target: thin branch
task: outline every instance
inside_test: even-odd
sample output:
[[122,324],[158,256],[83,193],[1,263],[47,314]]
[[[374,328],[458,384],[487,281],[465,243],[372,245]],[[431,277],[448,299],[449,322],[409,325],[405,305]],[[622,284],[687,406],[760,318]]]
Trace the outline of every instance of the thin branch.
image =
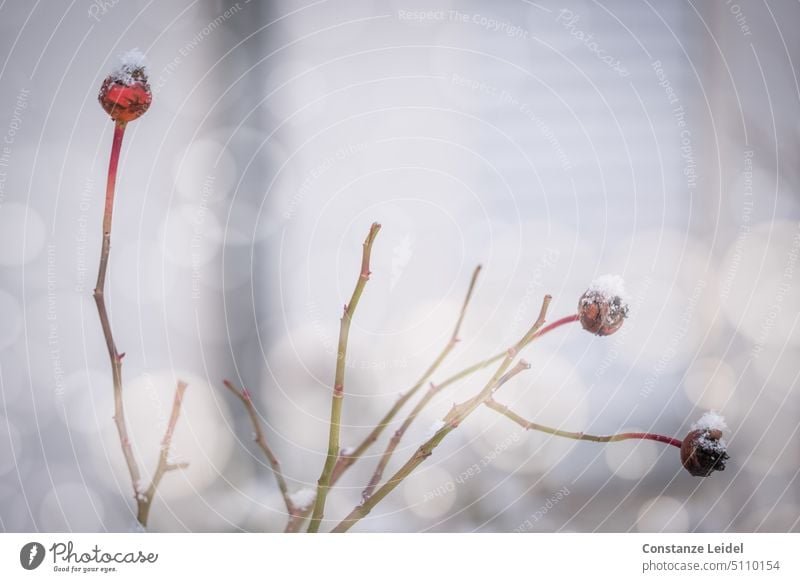
[[141,474],[127,430],[122,389],[122,361],[125,354],[118,351],[113,336],[105,301],[105,284],[110,253],[113,212],[114,205],[118,164],[126,126],[126,121],[116,121],[109,163],[103,221],[102,243],[96,285],[93,293],[112,369],[114,404],[114,419],[126,464],[130,475],[135,500],[137,504],[137,519],[142,526],[146,527],[151,505],[158,486],[164,474],[168,471],[184,467],[185,464],[171,465],[167,460],[169,446],[178,418],[186,384],[180,381],[177,387],[171,415],[162,445],[159,463],[150,485],[146,490],[142,489]]
[[[390,408],[381,420],[356,448],[351,452],[339,455],[331,480],[331,486],[335,485],[341,477],[356,461],[360,459],[369,447],[379,438],[386,426],[390,423],[405,404],[433,373],[435,366],[431,366],[412,388],[401,396]],[[422,409],[439,393],[449,386],[499,361],[507,355],[507,349],[488,358],[475,363],[463,369],[437,384],[432,385],[406,420],[409,426]],[[536,339],[566,324],[578,321],[579,317],[576,313],[561,318],[543,327],[531,339]],[[451,340],[458,337],[461,324],[474,288],[475,282],[480,266],[478,266],[474,273]],[[298,513],[289,523],[284,531],[290,533],[299,531],[312,508],[310,507]],[[407,430],[408,426],[402,429],[403,433]]]
[[331,413],[328,448],[326,459],[322,472],[318,480],[317,492],[311,519],[308,529],[309,533],[318,532],[324,513],[325,503],[330,486],[334,467],[339,456],[340,445],[339,440],[340,435],[347,348],[351,322],[364,288],[370,276],[370,259],[373,243],[380,229],[380,224],[373,223],[363,245],[361,268],[360,274],[349,303],[344,306],[344,312],[340,324],[340,328],[336,369],[332,396]]
[[503,415],[527,430],[534,430],[570,439],[598,442],[614,442],[632,439],[651,440],[681,448],[682,441],[675,438],[654,433],[632,432],[601,436],[586,434],[582,432],[575,432],[565,431],[537,423],[528,421],[511,410],[506,406],[498,403],[492,399],[485,401],[486,406]]
[[450,338],[445,346],[432,363],[418,380],[411,388],[401,395],[370,433],[352,453],[340,457],[335,467],[332,483],[336,482],[343,472],[359,459],[370,445],[375,442],[386,427],[393,419],[399,411],[419,390],[435,372],[457,344],[459,340],[460,329],[474,291],[481,268],[479,264],[473,272],[468,289],[460,310],[458,318]]
[[279,461],[277,457],[269,446],[263,431],[260,418],[251,397],[250,393],[244,388],[240,391],[229,380],[224,380],[223,383],[225,387],[241,401],[250,419],[253,430],[254,437],[254,441],[263,452],[269,463],[286,506],[287,512],[291,518],[296,515],[297,509],[291,499],[290,492]]
[[[457,320],[449,341],[434,361],[412,387],[400,396],[380,421],[364,439],[353,451],[346,454],[340,454],[334,467],[331,479],[330,486],[334,486],[347,469],[354,464],[379,437],[383,431],[409,399],[413,397],[438,368],[459,341],[460,329],[475,288],[478,277],[482,267],[478,265],[473,272],[468,289]],[[291,520],[284,531],[288,533],[299,531],[303,521],[311,511],[311,507],[299,513],[295,519]],[[450,383],[454,382],[459,378],[454,378],[449,382],[442,383],[438,388],[443,388]],[[476,368],[468,373],[480,369]]]
[[123,454],[132,483],[134,498],[137,503],[137,515],[142,514],[144,493],[141,489],[141,473],[133,451],[126,424],[122,391],[122,376],[121,371],[124,354],[119,353],[114,340],[106,307],[104,293],[106,276],[110,252],[112,222],[118,164],[126,125],[126,122],[116,122],[114,132],[109,164],[103,221],[102,244],[96,285],[93,293],[111,365],[114,401],[114,419]]
[[578,313],[565,316],[543,327],[535,333],[532,339],[537,339],[558,328],[566,324],[567,324],[579,321],[580,316]]
[[[362,501],[369,499],[377,486],[391,457],[407,430],[419,414],[438,392],[440,392],[443,386],[437,386],[431,383],[429,389],[394,434],[390,440],[367,486],[362,494]],[[512,377],[521,372],[530,368],[530,364],[522,360],[499,380],[496,389],[506,382]]]
[[460,329],[462,324],[476,285],[477,279],[482,268],[482,265],[477,265],[473,272],[467,292],[459,313],[459,316],[451,336],[448,346],[454,346],[459,340]]
[[[507,349],[486,359],[475,363],[447,378],[437,385],[439,391],[450,385],[455,383],[503,359],[508,354]],[[564,325],[578,321],[580,317],[577,313],[563,317],[543,327],[532,336],[531,341],[535,340]]]
[[537,335],[544,323],[547,310],[552,299],[550,295],[545,295],[538,318],[530,329],[517,343],[508,350],[504,359],[492,378],[478,395],[460,404],[453,406],[444,419],[446,425],[451,425],[454,429],[468,416],[493,394],[496,389],[503,384],[503,376],[510,365],[519,352],[541,335]]
[[516,363],[514,367],[503,375],[497,382],[492,391],[492,393],[496,392],[498,389],[514,377],[520,373],[527,370],[531,367],[530,363],[522,359]]
[[362,501],[368,499],[373,493],[375,488],[379,482],[390,459],[407,430],[422,410],[433,398],[437,393],[441,391],[442,387],[431,383],[428,390],[418,402],[398,429],[394,433],[380,458],[377,466],[374,472],[362,494]]
[[[525,335],[507,351],[505,358],[492,377],[479,394],[459,405],[455,405],[445,417],[443,425],[433,436],[420,446],[417,450],[399,470],[367,499],[353,509],[348,516],[334,528],[332,532],[345,532],[366,515],[384,498],[391,492],[426,459],[432,454],[434,449],[465,419],[485,401],[491,397],[495,390],[512,376],[506,374],[515,357],[535,338],[537,333],[543,326],[547,310],[552,298],[546,294],[537,320]],[[526,368],[518,366],[508,374],[516,373]]]
[[172,410],[170,416],[161,445],[159,459],[156,470],[152,478],[150,485],[143,495],[143,499],[137,499],[139,502],[137,518],[143,527],[147,526],[150,509],[159,485],[165,473],[169,471],[187,468],[189,463],[170,463],[170,449],[175,428],[179,417],[183,399],[187,384],[182,381],[178,381],[173,402]]
[[[346,455],[341,455],[334,469],[332,484],[336,483],[343,473],[362,456],[371,445],[376,442],[382,432],[412,395],[411,391],[415,391],[432,375],[426,373],[410,391],[402,395],[392,406],[378,424],[352,452]],[[445,388],[499,361],[507,355],[507,349],[488,358],[475,363],[465,368],[446,379],[436,385],[436,393],[440,392]],[[532,337],[533,341],[562,326],[579,320],[579,315],[573,314],[561,318],[542,328]],[[466,309],[466,300],[461,313]],[[470,289],[467,296],[467,302],[469,299]]]

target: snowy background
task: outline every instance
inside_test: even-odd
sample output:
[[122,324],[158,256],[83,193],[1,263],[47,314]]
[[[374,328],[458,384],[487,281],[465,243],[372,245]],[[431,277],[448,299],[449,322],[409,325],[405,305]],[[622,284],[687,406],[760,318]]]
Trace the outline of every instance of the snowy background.
[[[280,531],[285,521],[280,497],[239,403],[221,388],[223,377],[250,388],[293,490],[314,486],[324,459],[339,315],[356,279],[361,243],[372,220],[384,225],[374,248],[371,278],[355,318],[350,343],[342,445],[356,445],[403,390],[413,384],[447,341],[474,265],[484,267],[459,344],[434,381],[511,345],[532,322],[545,292],[554,295],[550,320],[571,313],[591,280],[605,272],[622,275],[632,298],[631,317],[617,335],[598,339],[574,326],[558,330],[525,352],[533,367],[503,388],[497,398],[527,418],[569,430],[602,433],[641,428],[681,438],[706,409],[720,410],[730,427],[728,469],[701,481],[681,469],[676,450],[648,441],[603,446],[526,433],[492,411],[479,410],[355,529],[363,531],[800,531],[800,326],[799,38],[787,26],[800,18],[800,6],[787,2],[460,1],[168,2],[80,0],[72,3],[4,2],[0,13],[0,531],[128,531],[133,525],[130,487],[113,424],[110,370],[91,292],[99,255],[102,200],[113,126],[96,102],[97,89],[118,55],[136,46],[147,55],[154,100],[149,113],[129,126],[123,147],[112,247],[108,301],[123,367],[129,426],[142,467],[152,472],[177,377],[190,383],[174,449],[191,468],[165,476],[150,524],[157,531]],[[451,404],[479,390],[489,371],[446,390],[411,428],[389,467],[399,466]],[[326,514],[332,525],[354,506],[394,425],[329,495]]]

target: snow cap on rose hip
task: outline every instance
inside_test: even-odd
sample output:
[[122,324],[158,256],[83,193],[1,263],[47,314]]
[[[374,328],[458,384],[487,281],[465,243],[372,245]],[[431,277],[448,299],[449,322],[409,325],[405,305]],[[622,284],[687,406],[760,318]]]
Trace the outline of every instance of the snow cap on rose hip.
[[699,421],[693,424],[690,431],[683,441],[681,448],[681,461],[685,469],[693,476],[707,477],[715,471],[721,471],[725,469],[726,462],[729,458],[727,446],[722,434],[728,430],[724,420],[717,412],[709,411],[702,416]]
[[103,108],[116,123],[124,123],[135,120],[146,112],[152,102],[152,95],[144,64],[144,55],[137,49],[133,49],[120,57],[118,66],[104,81],[99,92],[98,99]]
[[605,336],[615,333],[622,325],[629,312],[627,292],[625,292],[623,279],[617,275],[604,275],[595,279],[579,300],[578,311],[580,321],[584,329],[596,335]]

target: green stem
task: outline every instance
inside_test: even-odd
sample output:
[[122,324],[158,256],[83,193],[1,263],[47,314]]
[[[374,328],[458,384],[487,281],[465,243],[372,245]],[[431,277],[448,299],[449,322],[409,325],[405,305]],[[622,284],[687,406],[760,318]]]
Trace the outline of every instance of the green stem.
[[586,434],[582,432],[575,432],[565,431],[540,424],[528,421],[517,414],[504,405],[498,403],[492,399],[485,401],[486,406],[505,416],[527,430],[534,430],[570,439],[597,442],[614,442],[634,439],[655,441],[681,448],[682,444],[681,440],[671,437],[653,433],[637,432],[632,432],[601,436]]
[[380,228],[379,223],[373,223],[363,245],[362,262],[360,274],[349,303],[345,305],[340,327],[336,368],[332,398],[329,436],[327,456],[322,472],[318,481],[317,493],[311,520],[307,531],[313,533],[318,531],[324,514],[324,508],[326,499],[330,486],[333,470],[339,455],[339,443],[346,363],[347,348],[351,321],[366,283],[369,279],[370,273],[369,265],[372,246]]
[[137,518],[143,527],[147,526],[150,511],[159,485],[163,477],[167,472],[188,467],[188,463],[170,463],[169,459],[170,449],[174,432],[179,416],[187,384],[182,381],[178,381],[170,417],[162,440],[158,463],[149,487],[144,493],[138,507]]
[[[427,379],[430,375],[423,375],[419,382],[396,401],[380,421],[356,448],[350,453],[340,456],[335,465],[331,481],[331,486],[335,485],[339,479],[356,461],[360,459],[369,447],[379,438],[383,431],[413,394]],[[435,385],[435,393],[439,393],[445,388],[499,361],[508,354],[505,350],[497,354],[467,367]],[[562,326],[579,320],[579,315],[573,314],[561,318],[542,328],[531,339],[537,339]],[[299,512],[295,518],[290,521],[285,530],[288,533],[299,531],[302,523],[311,511],[310,507],[303,512]],[[431,394],[430,398],[426,398],[425,406],[436,394]],[[421,408],[414,408],[418,413]],[[462,318],[464,312],[462,307]]]
[[[458,337],[463,320],[474,290],[481,268],[479,264],[474,271],[452,335],[446,346],[415,384],[398,398],[389,410],[379,422],[353,451],[345,455],[341,454],[335,464],[331,478],[330,487],[334,486],[347,469],[354,464],[379,437],[383,431],[409,399],[413,397],[438,368],[459,341]],[[289,533],[299,531],[303,521],[313,508],[309,508],[305,510],[297,512],[296,516],[288,523],[285,531]]]
[[527,363],[521,362],[511,371],[506,374],[513,360],[521,350],[537,337],[537,332],[542,328],[551,297],[546,294],[537,320],[524,336],[506,352],[505,358],[492,377],[478,395],[460,404],[454,406],[444,418],[443,426],[437,430],[433,436],[420,446],[407,462],[382,486],[375,491],[371,496],[353,509],[350,514],[331,531],[339,533],[347,531],[362,518],[369,514],[373,507],[390,493],[423,462],[444,439],[451,432],[478,407],[492,396],[495,391],[512,376],[528,367]]
[[[467,290],[467,294],[459,312],[458,319],[448,342],[430,366],[411,388],[397,400],[389,411],[356,450],[352,454],[341,457],[337,463],[334,472],[334,479],[340,475],[361,456],[370,444],[376,441],[383,430],[411,397],[415,395],[423,385],[433,374],[456,346],[461,327],[481,270],[482,266],[478,265],[473,272]],[[378,480],[389,458],[383,461],[388,452],[385,452],[376,470]],[[421,401],[422,407],[418,403],[414,410],[419,411],[434,396],[426,394]],[[387,455],[391,456],[394,446]],[[412,423],[407,419],[404,425]],[[403,433],[406,429],[401,429]]]
[[[398,399],[387,412],[378,424],[350,454],[340,457],[335,467],[332,484],[336,483],[343,473],[362,456],[371,445],[376,442],[382,432],[403,406],[431,375],[423,375],[419,382],[410,390]],[[436,393],[449,386],[499,361],[507,355],[507,351],[503,351],[488,358],[475,363],[465,368],[446,379],[436,385]],[[573,314],[561,318],[544,327],[535,334],[532,339],[536,339],[561,326],[579,320],[579,315]]]
[[377,466],[374,472],[362,494],[362,500],[365,500],[372,496],[376,487],[380,481],[391,457],[399,444],[402,438],[410,426],[422,410],[433,398],[441,389],[441,387],[431,384],[428,390],[418,402],[401,425],[392,436],[386,448],[380,458]]

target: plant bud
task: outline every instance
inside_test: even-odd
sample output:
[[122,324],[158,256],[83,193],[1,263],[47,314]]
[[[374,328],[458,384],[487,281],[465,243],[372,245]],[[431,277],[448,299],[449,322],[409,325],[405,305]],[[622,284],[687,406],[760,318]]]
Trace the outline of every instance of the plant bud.
[[584,329],[599,336],[606,336],[615,333],[622,325],[628,314],[629,308],[622,278],[615,275],[606,275],[597,278],[580,298],[578,306],[580,321]]
[[98,97],[100,104],[115,122],[122,123],[135,120],[146,112],[152,102],[152,95],[143,62],[145,57],[135,48],[121,57],[119,67],[109,75],[102,84]]

